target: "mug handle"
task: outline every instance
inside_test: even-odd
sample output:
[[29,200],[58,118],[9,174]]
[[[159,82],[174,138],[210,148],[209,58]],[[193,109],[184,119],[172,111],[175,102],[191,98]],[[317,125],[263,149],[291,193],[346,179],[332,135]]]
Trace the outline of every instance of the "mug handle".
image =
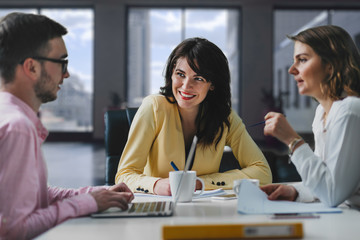
[[239,193],[239,189],[241,184],[242,183],[238,184],[234,186],[233,185],[233,190],[237,196]]
[[198,193],[194,192],[193,196],[197,196],[203,193],[205,188],[205,186],[204,182],[201,178],[197,177],[196,176],[196,180],[199,180],[202,184],[202,188],[200,192]]

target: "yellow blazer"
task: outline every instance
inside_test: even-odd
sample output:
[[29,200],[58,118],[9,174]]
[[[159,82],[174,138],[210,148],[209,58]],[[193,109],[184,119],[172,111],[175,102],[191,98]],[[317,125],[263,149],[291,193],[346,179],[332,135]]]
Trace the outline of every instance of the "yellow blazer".
[[[183,169],[185,165],[185,149],[184,140],[181,122],[177,104],[170,104],[163,95],[150,95],[144,99],[135,116],[131,125],[127,142],[122,154],[115,179],[115,183],[125,182],[133,192],[140,192],[153,193],[153,188],[156,181],[160,178],[168,178],[170,171],[174,171],[169,162],[173,161],[179,169]],[[196,171],[198,176],[203,179],[207,190],[219,188],[232,189],[234,179],[249,178],[259,179],[261,184],[267,184],[272,182],[272,176],[270,168],[263,154],[247,132],[245,126],[239,116],[232,110],[229,119],[231,128],[225,127],[222,137],[215,150],[215,145],[205,148],[197,146],[194,160],[192,170]],[[234,169],[223,173],[219,173],[219,168],[225,146],[230,146],[242,169]]]

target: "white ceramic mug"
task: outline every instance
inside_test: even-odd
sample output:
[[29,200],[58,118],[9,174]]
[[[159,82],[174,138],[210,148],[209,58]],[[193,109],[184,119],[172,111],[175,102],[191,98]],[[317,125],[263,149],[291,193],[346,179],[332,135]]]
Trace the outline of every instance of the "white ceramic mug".
[[[191,202],[193,197],[194,196],[199,195],[203,193],[205,184],[204,184],[203,180],[196,176],[196,171],[188,171],[184,173],[183,171],[170,171],[169,174],[170,187],[172,195],[173,201],[175,201],[175,196],[176,198],[177,191],[179,191],[178,202]],[[202,187],[201,191],[197,193],[195,192],[196,184],[196,180],[198,180],[202,183]],[[179,187],[180,180],[182,175],[183,175],[181,182],[182,181],[180,188]]]
[[236,179],[238,180],[234,180],[233,185],[233,189],[237,196],[239,193],[239,189],[241,185],[241,182],[244,180],[246,180],[252,183],[256,186],[259,187],[259,180],[257,179]]

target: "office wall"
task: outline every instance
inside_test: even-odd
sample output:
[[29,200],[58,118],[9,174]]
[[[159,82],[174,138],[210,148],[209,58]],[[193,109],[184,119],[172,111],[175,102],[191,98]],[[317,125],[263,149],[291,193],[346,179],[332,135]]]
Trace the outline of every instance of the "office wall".
[[[161,6],[192,7],[233,7],[241,9],[241,31],[240,46],[242,53],[239,66],[241,75],[240,84],[240,107],[239,112],[245,123],[250,124],[262,120],[264,107],[261,101],[261,88],[272,89],[272,75],[273,19],[273,9],[278,8],[317,8],[326,8],[354,6],[360,7],[360,0],[345,0],[341,1],[335,0],[328,1],[320,0],[304,0],[300,1],[286,0],[172,0],[45,0],[0,0],[1,7],[32,7],[36,6],[57,7],[94,7],[95,14],[94,74],[94,139],[102,139],[104,134],[103,114],[108,102],[109,94],[115,90],[121,96],[125,96],[126,84],[126,10],[127,6],[144,6],[157,7]],[[250,133],[256,140],[261,140],[263,136],[261,128],[250,129]]]

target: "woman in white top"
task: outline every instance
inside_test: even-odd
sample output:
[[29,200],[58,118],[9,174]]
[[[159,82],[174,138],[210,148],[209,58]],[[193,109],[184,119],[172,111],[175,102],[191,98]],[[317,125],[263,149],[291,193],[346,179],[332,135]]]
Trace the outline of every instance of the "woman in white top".
[[294,36],[288,36],[294,43],[294,62],[288,72],[294,76],[300,94],[314,97],[319,103],[312,126],[315,139],[315,152],[309,146],[293,129],[282,114],[271,112],[265,116],[266,123],[263,134],[273,136],[289,146],[292,161],[296,167],[302,179],[302,183],[292,185],[272,184],[261,187],[263,191],[267,193],[270,200],[286,200],[308,202],[318,199],[328,206],[337,206],[345,201],[352,206],[360,207],[360,75],[360,57],[359,52],[349,34],[340,27],[328,25],[308,29]]

